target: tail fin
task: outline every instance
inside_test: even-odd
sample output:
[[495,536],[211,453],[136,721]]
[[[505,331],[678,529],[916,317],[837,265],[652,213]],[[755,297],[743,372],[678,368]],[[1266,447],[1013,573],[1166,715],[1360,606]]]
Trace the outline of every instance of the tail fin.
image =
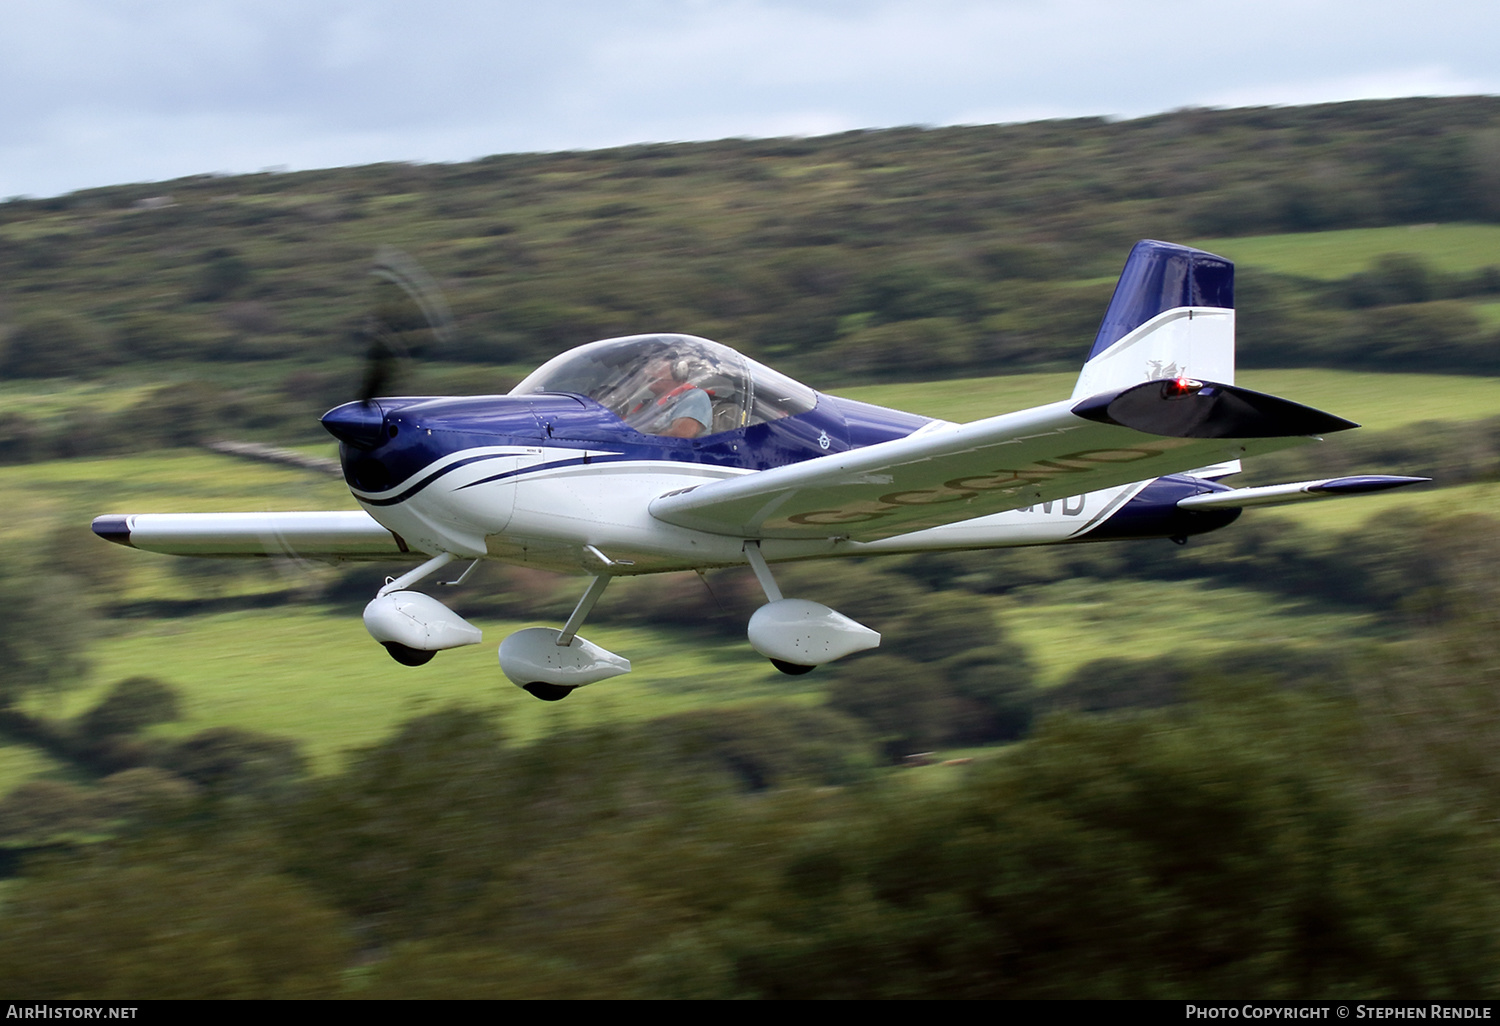
[[1234,384],[1234,337],[1233,264],[1222,257],[1180,245],[1148,240],[1138,242],[1131,252],[1072,396],[1076,400],[1160,378],[1188,377],[1224,384]]

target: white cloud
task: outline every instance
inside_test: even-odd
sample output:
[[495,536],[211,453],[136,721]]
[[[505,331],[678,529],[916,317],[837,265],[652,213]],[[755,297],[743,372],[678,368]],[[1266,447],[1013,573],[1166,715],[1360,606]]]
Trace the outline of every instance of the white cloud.
[[92,184],[279,165],[320,166],[380,160],[456,160],[500,151],[603,146],[629,142],[824,132],[915,123],[950,124],[1082,115],[1136,115],[1178,107],[1300,103],[1374,96],[1500,92],[1500,7],[1489,0],[1432,0],[1422,8],[1389,0],[1269,0],[1216,7],[1180,0],[873,0],[576,0],[545,5],[479,0],[433,0],[421,6],[395,0],[14,0],[0,21],[0,89],[9,101],[0,129],[0,193],[48,194]]

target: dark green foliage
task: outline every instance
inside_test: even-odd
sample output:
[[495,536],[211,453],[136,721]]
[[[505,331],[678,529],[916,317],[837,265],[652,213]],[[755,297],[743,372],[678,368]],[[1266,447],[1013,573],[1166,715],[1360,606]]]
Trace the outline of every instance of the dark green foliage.
[[948,736],[955,710],[948,708],[948,688],[936,668],[891,655],[874,655],[839,668],[828,689],[828,701],[831,708],[863,721],[880,740],[888,761],[899,761],[907,755],[929,751],[939,746]]
[[177,692],[171,686],[151,677],[138,676],[125,679],[114,685],[101,701],[81,717],[77,729],[86,737],[101,738],[113,735],[134,733],[149,725],[176,720],[179,712]]
[[294,741],[239,728],[224,727],[205,730],[159,749],[154,759],[158,765],[192,783],[221,795],[272,796],[284,790],[305,772],[306,762]]
[[[484,930],[493,918],[509,915],[511,867],[562,841],[604,831],[613,834],[693,816],[698,809],[736,793],[798,783],[845,784],[866,776],[873,762],[860,727],[830,712],[788,706],[768,706],[678,715],[633,726],[563,732],[521,748],[507,747],[490,717],[457,708],[411,720],[394,738],[360,753],[342,776],[317,783],[286,820],[293,866],[352,913],[371,918],[389,939]],[[544,872],[545,861],[527,872]]]
[[123,317],[118,326],[121,350],[130,358],[153,361],[181,359],[207,354],[201,352],[200,341],[189,334],[194,326],[192,321],[178,316],[142,311],[134,311]]
[[127,425],[134,444],[153,448],[196,445],[215,435],[228,418],[224,408],[228,403],[225,391],[199,379],[160,386],[128,412],[121,420]]
[[21,785],[0,799],[0,847],[33,847],[86,843],[114,833],[131,824],[171,822],[191,808],[198,792],[190,783],[158,769],[139,766],[109,775],[90,788],[60,780],[36,779]]
[[21,785],[0,799],[0,846],[26,845],[35,846],[76,839],[98,833],[104,825],[105,817],[100,802],[84,788],[59,780],[37,779]]
[[67,576],[50,576],[21,559],[0,559],[0,607],[9,610],[7,630],[0,632],[0,710],[7,709],[28,693],[78,684],[88,664],[85,643],[93,631],[93,617],[77,580]]
[[[981,558],[965,557],[961,571],[944,557],[927,557],[897,565],[902,573],[924,579],[947,574],[952,586],[979,593],[1008,593],[1064,577],[1131,578],[1256,588],[1283,596],[1290,601],[1378,612],[1393,625],[1422,626],[1459,616],[1470,599],[1456,599],[1483,568],[1497,565],[1500,528],[1493,518],[1476,515],[1437,518],[1395,510],[1342,535],[1318,531],[1288,523],[1248,517],[1223,533],[1193,538],[1186,547],[1155,540],[1002,551]],[[1496,467],[1490,421],[1474,426],[1475,447],[1450,454],[1441,430],[1428,437],[1443,443],[1427,449],[1420,434],[1414,442],[1413,458],[1391,461],[1420,472],[1425,457],[1444,467],[1449,456],[1459,463],[1454,472],[1491,480]],[[1314,468],[1294,459],[1256,474],[1257,479],[1292,480],[1315,477]],[[1383,460],[1368,459],[1344,469],[1337,464],[1315,468],[1322,475],[1352,472]]]
[[266,871],[270,851],[198,852],[147,847],[136,850],[100,850],[43,867],[9,896],[0,935],[0,991],[58,998],[254,999],[331,997],[339,994],[351,947],[347,924],[301,884]]
[[105,815],[113,819],[120,818],[143,823],[168,822],[190,810],[199,792],[192,784],[182,778],[154,767],[139,766],[111,774],[99,781],[97,800]]
[[1159,708],[1183,702],[1196,691],[1210,691],[1231,682],[1251,681],[1287,689],[1312,684],[1325,693],[1348,693],[1356,676],[1354,651],[1325,648],[1313,651],[1274,646],[1242,646],[1209,657],[1174,651],[1149,659],[1099,658],[1080,667],[1063,683],[1046,691],[1040,704],[1049,711],[1062,710],[1090,713]]
[[69,376],[93,376],[115,360],[115,354],[101,328],[87,317],[69,313],[45,313],[23,319],[11,330],[0,353],[0,378],[45,378]]
[[1380,465],[1401,467],[1404,473],[1432,477],[1438,486],[1500,479],[1500,416],[1472,422],[1432,422],[1412,425],[1390,432],[1355,431],[1327,440],[1326,444],[1260,457],[1246,468],[1245,482],[1255,484],[1357,473],[1363,468]]
[[489,717],[458,709],[414,719],[387,742],[359,753],[342,776],[316,783],[285,819],[289,864],[336,905],[377,924],[382,933],[398,937],[457,927],[471,905],[504,870],[497,853],[511,859],[527,842],[526,824],[514,821],[512,793],[525,784],[506,766],[499,734]]
[[1369,271],[1358,273],[1340,283],[1346,302],[1353,308],[1392,304],[1425,303],[1435,298],[1434,274],[1423,259],[1407,254],[1388,254],[1379,258]]
[[850,784],[868,777],[874,764],[864,727],[857,721],[828,710],[777,704],[688,712],[646,722],[636,730],[651,743],[662,746],[663,761],[683,766],[683,771],[725,773],[746,790],[756,791],[802,783],[833,785]]
[[[829,707],[867,723],[890,762],[939,747],[990,743],[1018,738],[1028,731],[1036,698],[1031,664],[1023,647],[1005,638],[991,608],[956,591],[918,592],[899,575],[860,567],[826,574],[820,594],[829,594],[832,581],[842,583],[840,599],[829,604],[883,630],[885,640],[877,652],[836,664],[828,691]],[[866,589],[863,601],[848,591],[851,584]]]
[[203,255],[190,292],[190,300],[197,302],[210,302],[226,299],[243,289],[250,282],[251,275],[248,263],[233,249],[221,247],[208,252]]
[[[771,788],[751,794],[710,784],[676,758],[703,742],[710,764],[769,727],[749,715],[675,717],[642,730],[575,731],[522,747],[508,746],[486,717],[458,709],[420,717],[288,806],[262,806],[256,818],[278,837],[236,834],[225,821],[34,867],[11,890],[0,930],[0,976],[11,991],[44,996],[295,996],[354,992],[369,997],[1002,997],[1485,998],[1500,984],[1500,891],[1494,879],[1493,776],[1493,725],[1456,700],[1412,719],[1438,692],[1396,671],[1330,697],[1315,682],[1296,690],[1221,682],[1189,703],[1125,718],[1057,716],[1005,756],[954,774],[938,785],[899,773],[860,788]],[[1448,688],[1479,694],[1496,659],[1493,635],[1452,662]],[[356,932],[367,946],[361,974],[338,982]],[[1420,757],[1403,758],[1392,732],[1419,726]],[[1411,774],[1427,761],[1451,768],[1445,776]]]
[[[836,971],[852,969],[836,924],[807,958],[831,957],[815,988],[779,991],[783,996],[837,993],[892,996],[929,993],[941,975],[948,996],[1083,997],[1191,997],[1228,993],[1262,997],[1482,994],[1495,985],[1494,890],[1477,871],[1492,843],[1479,831],[1412,808],[1389,814],[1370,811],[1330,753],[1340,742],[1314,704],[1252,698],[1172,718],[1122,722],[1061,721],[972,785],[907,812],[906,822],[870,865],[870,883],[883,912],[865,951],[884,950],[887,970],[878,981],[846,976],[848,990],[839,991]],[[1457,901],[1444,880],[1450,872],[1467,895]]]

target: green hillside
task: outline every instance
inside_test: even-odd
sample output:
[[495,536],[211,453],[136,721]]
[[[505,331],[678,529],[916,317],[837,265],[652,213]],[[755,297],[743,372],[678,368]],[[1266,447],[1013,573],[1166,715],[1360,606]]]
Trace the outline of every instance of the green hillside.
[[1436,271],[1446,274],[1470,273],[1500,265],[1500,224],[1443,224],[1429,223],[1384,227],[1318,231],[1231,238],[1199,239],[1191,244],[1234,260],[1239,267],[1330,281],[1349,276],[1366,269],[1380,257],[1389,254],[1409,254],[1419,258]]
[[[1276,370],[1252,368],[1237,375],[1239,384],[1333,412],[1357,422],[1369,430],[1384,430],[1428,420],[1455,421],[1475,420],[1500,414],[1500,382],[1493,378],[1444,375],[1352,372],[1317,369]],[[999,377],[840,388],[839,395],[961,423],[1069,397],[1077,374],[1062,372],[1052,374],[1020,374]]]
[[[54,407],[85,396],[78,379],[125,387],[143,449],[171,434],[143,413],[151,390],[174,384],[173,404],[194,409],[190,427],[317,436],[302,410],[348,396],[357,380],[358,330],[368,300],[364,270],[378,245],[406,248],[442,283],[458,322],[454,341],[428,356],[438,381],[470,381],[469,391],[501,390],[540,360],[591,338],[670,329],[713,337],[827,386],[1074,367],[1093,334],[1130,245],[1140,237],[1198,241],[1241,261],[1242,363],[1464,373],[1498,371],[1491,305],[1500,292],[1495,245],[1500,195],[1487,145],[1500,123],[1500,99],[1370,101],[1286,109],[1179,112],[1123,122],[1088,119],[1022,125],[856,132],[819,138],[640,146],[592,152],[502,155],[455,165],[384,165],[282,174],[209,176],[0,203],[0,380],[67,378]],[[0,413],[0,455],[57,453],[63,441]]]

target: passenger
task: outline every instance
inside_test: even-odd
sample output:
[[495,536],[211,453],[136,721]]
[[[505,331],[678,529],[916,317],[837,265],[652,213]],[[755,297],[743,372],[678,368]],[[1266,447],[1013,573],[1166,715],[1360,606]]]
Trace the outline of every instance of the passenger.
[[666,358],[655,358],[646,366],[645,373],[649,390],[657,398],[642,402],[627,415],[626,422],[643,433],[680,438],[695,438],[709,430],[712,419],[712,400],[708,393],[683,379],[675,362]]

